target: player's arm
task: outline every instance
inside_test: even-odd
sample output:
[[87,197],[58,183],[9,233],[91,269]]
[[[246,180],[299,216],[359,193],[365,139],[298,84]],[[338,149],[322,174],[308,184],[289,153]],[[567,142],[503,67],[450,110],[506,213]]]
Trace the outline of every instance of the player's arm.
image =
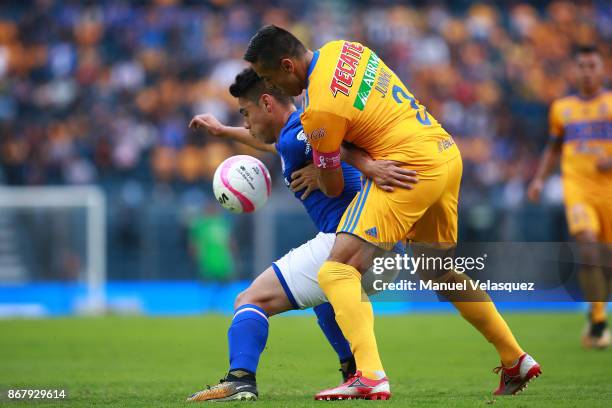
[[[367,152],[349,143],[344,142],[341,148],[341,160],[346,162],[359,170],[365,176],[372,179],[380,188],[386,191],[393,191],[393,186],[409,189],[413,189],[418,180],[416,171],[404,169],[400,167],[401,163],[385,160],[375,160],[371,158]],[[290,187],[293,192],[303,191],[300,199],[305,200],[312,192],[319,189],[318,171],[312,162],[291,174],[291,182]]]
[[557,166],[561,155],[563,140],[563,127],[559,120],[554,103],[550,113],[550,133],[551,135],[543,154],[535,176],[528,188],[527,195],[530,201],[534,202],[538,201],[545,182],[548,177]]
[[308,109],[301,116],[301,121],[310,143],[313,150],[313,161],[314,165],[317,169],[317,175],[320,190],[329,197],[336,197],[340,195],[344,189],[344,179],[341,164],[341,147],[346,130],[348,126],[348,120],[341,116],[331,113],[323,111],[317,111]]
[[340,167],[327,169],[325,168],[318,168],[318,178],[321,191],[329,197],[337,197],[341,194],[344,189],[344,180],[342,168]]
[[549,140],[549,141],[544,151],[542,156],[541,161],[537,169],[534,179],[535,180],[545,181],[556,167],[557,167],[561,153],[562,140],[557,138]]
[[535,202],[539,201],[540,195],[545,182],[548,177],[558,164],[561,153],[562,140],[559,138],[551,138],[546,147],[541,159],[541,161],[538,167],[534,178],[528,187],[527,194],[530,201]]
[[400,162],[385,160],[375,160],[364,150],[344,141],[341,147],[341,160],[351,165],[359,170],[364,176],[373,180],[378,187],[385,191],[392,192],[394,187],[398,187],[408,189],[413,189],[418,180],[416,171],[402,168]]
[[274,144],[267,144],[260,141],[251,135],[248,129],[241,127],[233,127],[222,124],[214,115],[207,113],[196,115],[190,122],[189,127],[193,129],[204,129],[210,134],[216,137],[230,139],[249,146],[261,151],[275,153],[277,153],[276,148]]

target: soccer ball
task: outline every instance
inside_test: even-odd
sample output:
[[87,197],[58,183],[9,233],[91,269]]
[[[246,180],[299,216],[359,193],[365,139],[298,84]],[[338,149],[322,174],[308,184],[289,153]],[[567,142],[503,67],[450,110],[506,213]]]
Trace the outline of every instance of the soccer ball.
[[265,165],[259,160],[253,157],[246,155],[237,155],[229,158],[222,162],[216,170],[213,179],[213,188],[214,194],[217,200],[223,207],[232,212],[237,213],[250,213],[262,207],[267,201],[271,194],[271,180],[269,172]]

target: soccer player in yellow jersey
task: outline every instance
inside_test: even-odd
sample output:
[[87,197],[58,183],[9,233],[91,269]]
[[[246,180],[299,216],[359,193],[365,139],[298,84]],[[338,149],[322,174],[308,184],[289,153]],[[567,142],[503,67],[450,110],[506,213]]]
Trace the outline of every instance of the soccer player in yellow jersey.
[[606,301],[612,289],[612,254],[612,93],[603,87],[605,71],[601,55],[595,47],[579,47],[576,56],[578,94],[564,97],[554,101],[550,109],[550,139],[535,177],[528,189],[528,196],[533,202],[538,200],[545,180],[561,157],[561,165],[566,215],[570,233],[578,243],[582,265],[579,277],[585,298],[590,301],[589,325],[582,338],[583,345],[587,348],[606,348],[610,342],[610,333],[607,328]]
[[[372,50],[359,43],[347,41],[332,41],[316,51],[307,50],[297,38],[285,30],[274,26],[265,26],[251,39],[244,56],[259,76],[293,96],[299,95],[305,90],[302,124],[313,149],[313,161],[318,168],[320,189],[329,196],[337,196],[343,189],[343,176],[340,164],[340,146],[345,140],[367,151],[375,159],[393,160],[418,171],[419,183],[414,192],[406,189],[396,189],[392,192],[383,191],[368,179],[364,180],[362,189],[345,212],[337,231],[337,237],[329,257],[318,272],[319,283],[336,312],[336,320],[350,343],[357,363],[358,374],[340,386],[317,393],[316,399],[345,399],[349,398],[388,399],[392,394],[378,353],[374,331],[374,318],[370,302],[362,300],[361,275],[370,266],[377,247],[388,249],[396,243],[409,238],[415,241],[428,244],[427,251],[448,251],[457,242],[457,203],[462,170],[461,156],[452,138],[415,98],[396,76]],[[494,344],[502,360],[501,379],[497,394],[513,394],[523,389],[527,382],[540,373],[540,366],[520,348],[507,325],[490,301],[476,302],[455,301],[455,305],[466,319]],[[449,271],[436,277],[447,280],[460,279],[458,274]]]

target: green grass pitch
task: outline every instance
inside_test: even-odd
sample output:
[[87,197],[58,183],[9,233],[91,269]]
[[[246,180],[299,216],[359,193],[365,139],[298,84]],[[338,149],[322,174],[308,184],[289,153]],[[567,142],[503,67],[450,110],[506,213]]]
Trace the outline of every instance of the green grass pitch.
[[[473,407],[493,405],[499,407],[612,407],[612,351],[583,351],[579,345],[579,332],[583,324],[583,316],[576,314],[507,314],[506,318],[524,347],[542,364],[543,374],[523,393],[515,397],[492,398],[491,391],[497,386],[498,377],[490,372],[497,363],[496,352],[469,325],[456,315],[447,314],[380,316],[376,322],[380,351],[391,381],[393,396],[390,401],[313,402],[313,394],[320,389],[337,384],[340,379],[335,355],[319,330],[313,316],[271,318],[269,343],[261,361],[258,376],[260,400],[254,403],[231,403],[226,406],[250,404],[257,406],[290,407],[334,405],[372,405],[394,407]],[[227,370],[226,332],[229,317],[214,316],[165,318],[120,317],[0,321],[0,406],[123,407],[190,407],[183,399],[206,384],[214,384]],[[67,388],[69,399],[53,402],[39,401],[35,403],[6,401],[7,388]]]

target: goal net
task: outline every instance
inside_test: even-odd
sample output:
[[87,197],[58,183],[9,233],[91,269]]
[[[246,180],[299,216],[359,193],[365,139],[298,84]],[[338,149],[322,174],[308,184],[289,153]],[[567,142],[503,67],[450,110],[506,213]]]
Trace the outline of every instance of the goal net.
[[59,187],[0,187],[0,295],[0,315],[8,316],[23,315],[45,315],[59,312],[97,314],[105,311],[105,294],[104,289],[106,278],[105,262],[106,250],[105,215],[106,211],[104,195],[97,186]]

